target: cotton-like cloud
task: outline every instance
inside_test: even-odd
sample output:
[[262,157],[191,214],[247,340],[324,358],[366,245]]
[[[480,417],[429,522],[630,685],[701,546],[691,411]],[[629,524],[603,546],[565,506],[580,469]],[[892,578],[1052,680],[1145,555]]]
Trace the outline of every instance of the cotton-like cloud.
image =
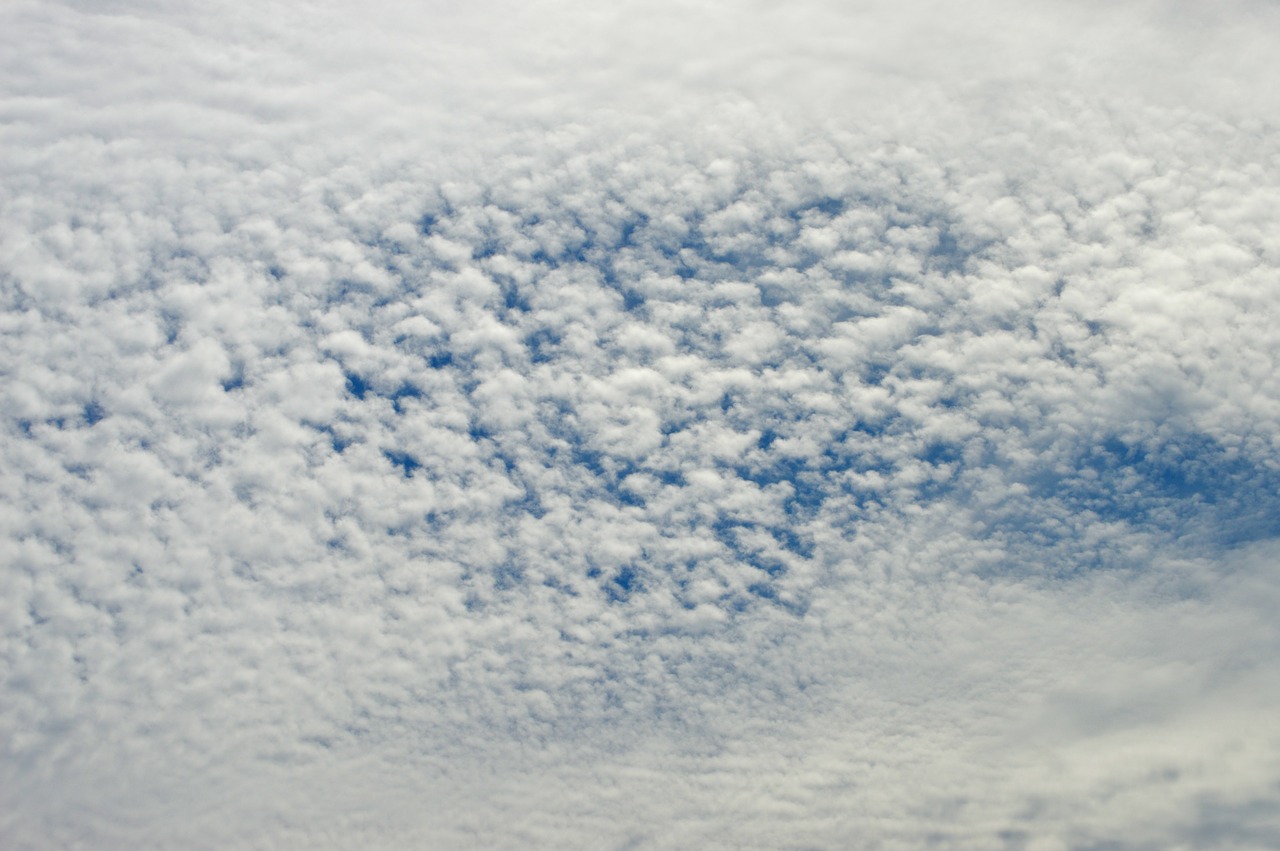
[[1264,80],[1274,60],[1268,6],[1238,2],[1211,21],[1181,4],[1025,5],[746,4],[390,6],[317,3],[264,12],[229,2],[207,6],[16,4],[3,14],[0,170],[2,589],[0,834],[6,847],[494,847],[1239,848],[1275,846],[1277,481],[1276,159]]

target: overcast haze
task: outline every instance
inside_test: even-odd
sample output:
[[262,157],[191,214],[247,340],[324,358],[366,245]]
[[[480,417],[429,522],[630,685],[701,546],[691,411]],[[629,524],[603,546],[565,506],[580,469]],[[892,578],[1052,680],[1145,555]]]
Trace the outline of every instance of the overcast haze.
[[1280,844],[1280,204],[1280,8],[1271,2],[473,2],[10,2],[0,12],[0,837],[4,849],[440,848],[1271,849]]

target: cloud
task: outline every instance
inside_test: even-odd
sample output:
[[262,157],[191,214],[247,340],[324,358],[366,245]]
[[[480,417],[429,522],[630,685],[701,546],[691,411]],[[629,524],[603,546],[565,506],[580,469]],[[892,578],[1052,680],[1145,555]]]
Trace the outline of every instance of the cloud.
[[2,587],[0,833],[6,847],[347,847],[1094,847],[1264,847],[1275,844],[1275,590],[1278,451],[1274,134],[1268,132],[1269,6],[1237,2],[1209,22],[1178,3],[1128,3],[1084,11],[1055,4],[792,4],[366,6],[329,2],[254,12],[231,0],[212,6],[16,4],[3,14],[0,185]]

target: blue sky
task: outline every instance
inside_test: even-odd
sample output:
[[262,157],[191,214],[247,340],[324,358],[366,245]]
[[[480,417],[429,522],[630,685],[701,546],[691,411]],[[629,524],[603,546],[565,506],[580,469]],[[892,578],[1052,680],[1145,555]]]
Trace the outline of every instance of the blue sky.
[[1274,129],[1275,10],[1265,3],[1228,3],[1213,20],[1179,3],[888,4],[663,2],[594,9],[572,3],[286,4],[277,15],[233,1],[199,4],[16,3],[0,13],[0,414],[0,843],[7,848],[494,848],[1265,848],[1280,845],[1276,561],[1280,536],[1280,336],[1275,332],[1279,171]]

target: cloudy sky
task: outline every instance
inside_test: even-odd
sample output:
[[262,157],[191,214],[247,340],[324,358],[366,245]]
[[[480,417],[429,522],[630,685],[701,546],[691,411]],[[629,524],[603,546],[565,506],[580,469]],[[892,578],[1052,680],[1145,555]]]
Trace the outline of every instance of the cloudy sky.
[[0,10],[0,839],[6,849],[440,848],[1261,849],[1280,847],[1280,630],[1280,7],[1270,0],[876,2],[383,0],[8,0]]

